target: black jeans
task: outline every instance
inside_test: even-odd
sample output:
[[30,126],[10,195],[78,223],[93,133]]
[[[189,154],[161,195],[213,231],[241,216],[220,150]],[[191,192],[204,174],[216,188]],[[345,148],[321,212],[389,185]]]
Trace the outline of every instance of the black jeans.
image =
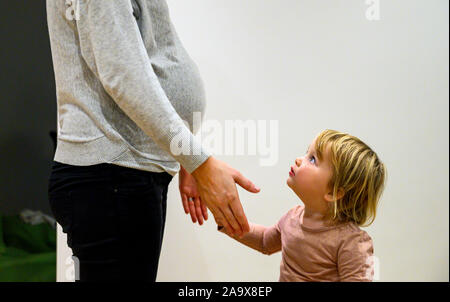
[[79,281],[125,281],[129,280],[154,282],[156,278],[165,224],[167,193],[168,186],[173,177],[167,172],[149,172],[105,163],[89,166],[74,166],[53,161],[48,186],[48,191],[50,206],[56,221],[62,226],[63,232],[67,234],[67,242],[75,257],[75,277],[79,276]]

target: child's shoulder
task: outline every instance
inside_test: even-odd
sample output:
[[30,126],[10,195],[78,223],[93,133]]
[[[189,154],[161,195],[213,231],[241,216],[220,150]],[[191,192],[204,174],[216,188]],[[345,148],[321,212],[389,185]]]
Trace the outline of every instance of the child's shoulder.
[[364,230],[360,228],[357,224],[353,223],[346,223],[335,229],[339,232],[340,244],[343,245],[349,244],[360,245],[358,244],[372,245],[373,243],[371,236]]
[[278,224],[279,227],[283,226],[285,223],[286,222],[290,221],[291,223],[299,218],[301,213],[303,209],[303,206],[297,205],[291,208],[279,219]]
[[289,209],[285,214],[286,217],[288,218],[299,217],[299,215],[303,212],[304,208],[304,206],[302,205],[295,205],[295,206]]
[[368,233],[365,230],[361,229],[358,225],[353,222],[346,222],[348,223],[344,223],[338,228],[341,232],[346,233],[350,235],[360,235],[367,234],[368,237]]

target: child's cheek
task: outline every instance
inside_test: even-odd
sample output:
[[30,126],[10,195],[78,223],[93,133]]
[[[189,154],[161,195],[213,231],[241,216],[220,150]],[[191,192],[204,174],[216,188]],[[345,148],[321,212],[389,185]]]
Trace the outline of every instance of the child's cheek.
[[312,184],[310,183],[312,182],[310,170],[309,172],[308,168],[303,168],[305,169],[299,169],[296,175],[295,176],[295,182],[299,188],[306,189],[310,187],[311,187]]
[[294,180],[296,184],[297,185],[301,185],[302,181],[302,176],[300,171],[300,169],[294,177]]

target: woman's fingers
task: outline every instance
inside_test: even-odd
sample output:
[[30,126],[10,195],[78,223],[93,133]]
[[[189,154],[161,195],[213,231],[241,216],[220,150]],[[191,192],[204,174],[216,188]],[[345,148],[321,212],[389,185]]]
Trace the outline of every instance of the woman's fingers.
[[203,224],[203,217],[201,208],[200,201],[199,197],[197,195],[194,200],[196,215],[200,226],[201,225]]
[[230,206],[231,210],[234,215],[233,217],[236,217],[237,221],[239,221],[241,222],[240,227],[243,233],[245,233],[249,232],[250,228],[249,227],[248,221],[246,217],[241,203],[239,202],[234,201],[232,202],[231,202],[229,206]]
[[197,222],[197,217],[195,208],[195,204],[193,200],[188,200],[189,208],[189,212],[191,216],[192,222],[195,223]]
[[[216,211],[214,212],[212,211],[216,224],[222,226],[225,230],[225,232],[232,234],[234,233],[233,229],[225,217],[225,216],[220,209],[216,208]],[[211,211],[211,208],[210,209]]]
[[238,171],[235,171],[234,179],[236,183],[246,190],[253,193],[258,193],[260,190],[260,188],[258,187],[251,181],[242,175],[243,174]]
[[202,202],[199,196],[195,197],[188,197],[187,194],[183,193],[182,192],[181,197],[183,206],[185,213],[186,214],[190,214],[192,222],[195,223],[198,221],[200,225],[202,225],[204,221],[208,219],[207,209],[206,207]]
[[[206,161],[190,174],[196,179],[197,187],[199,193],[213,214],[216,220],[219,220],[223,224],[228,221],[228,226],[236,235],[244,235],[249,228],[245,215],[236,205],[231,206],[234,203],[240,203],[236,185],[237,183],[245,189],[255,193],[259,191],[254,184],[223,162],[210,156]],[[212,207],[216,207],[220,211],[213,212]]]
[[185,213],[186,214],[190,213],[189,212],[189,207],[187,198],[186,194],[182,193],[181,194],[182,202]]
[[240,225],[236,219],[234,214],[230,207],[229,206],[221,209],[228,222],[231,226],[232,230],[233,233],[240,236],[240,235],[244,235],[243,234],[244,227]]
[[215,219],[216,224],[222,226],[227,231],[232,231],[232,229],[230,225],[228,223],[225,217],[219,208],[213,205],[208,206],[209,209],[213,215],[214,221]]
[[206,206],[201,199],[200,195],[199,197],[201,205],[201,206],[203,217],[205,221],[208,219],[208,211]]

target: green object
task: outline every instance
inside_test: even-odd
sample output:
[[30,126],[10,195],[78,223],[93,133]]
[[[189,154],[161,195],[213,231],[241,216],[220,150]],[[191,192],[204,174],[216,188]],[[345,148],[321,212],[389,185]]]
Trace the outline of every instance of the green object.
[[56,229],[47,223],[42,223],[34,225],[28,224],[22,221],[19,215],[7,216],[0,215],[0,282],[8,281],[17,282],[35,281],[52,282],[56,282]]

